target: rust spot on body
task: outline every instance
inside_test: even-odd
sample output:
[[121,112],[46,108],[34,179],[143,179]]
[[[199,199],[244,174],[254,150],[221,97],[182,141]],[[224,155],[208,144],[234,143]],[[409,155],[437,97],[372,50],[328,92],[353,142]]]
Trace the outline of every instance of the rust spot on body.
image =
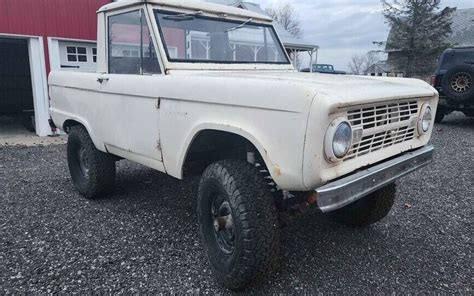
[[277,165],[275,165],[274,167],[274,171],[273,169],[275,175],[277,176],[281,176],[281,170],[279,166]]

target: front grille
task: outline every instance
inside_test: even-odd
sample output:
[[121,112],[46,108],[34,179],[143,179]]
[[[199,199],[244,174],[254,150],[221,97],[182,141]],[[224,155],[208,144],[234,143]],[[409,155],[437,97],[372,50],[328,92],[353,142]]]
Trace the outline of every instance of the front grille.
[[409,120],[413,114],[418,114],[418,105],[417,101],[410,101],[408,102],[404,102],[388,104],[378,105],[359,109],[349,110],[348,113],[348,118],[354,130],[360,127],[367,129],[407,120]]
[[407,102],[402,102],[378,105],[348,110],[348,118],[354,130],[354,134],[359,133],[359,137],[354,137],[354,142],[349,152],[343,160],[345,161],[400,143],[411,140],[415,137],[415,126],[412,119],[418,115],[418,101],[409,101]]

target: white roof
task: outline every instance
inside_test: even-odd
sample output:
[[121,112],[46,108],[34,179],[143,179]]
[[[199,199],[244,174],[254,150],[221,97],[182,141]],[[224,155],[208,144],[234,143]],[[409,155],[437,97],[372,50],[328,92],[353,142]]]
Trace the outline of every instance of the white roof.
[[183,0],[129,0],[125,1],[121,1],[112,3],[104,6],[100,8],[98,12],[101,12],[118,9],[120,8],[138,4],[147,3],[178,8],[188,9],[195,10],[199,10],[204,12],[217,13],[222,13],[233,16],[248,18],[252,18],[258,20],[269,21],[273,21],[270,17],[264,14],[259,13],[226,5],[217,4],[215,3],[195,1]]
[[[293,36],[282,26],[275,22],[273,24],[282,42],[287,49],[308,50],[312,50],[319,47],[301,38],[297,38]],[[246,10],[265,15],[268,17],[270,17],[259,5],[254,3],[243,0],[200,0],[215,3],[222,4],[235,7],[240,6],[246,9]]]

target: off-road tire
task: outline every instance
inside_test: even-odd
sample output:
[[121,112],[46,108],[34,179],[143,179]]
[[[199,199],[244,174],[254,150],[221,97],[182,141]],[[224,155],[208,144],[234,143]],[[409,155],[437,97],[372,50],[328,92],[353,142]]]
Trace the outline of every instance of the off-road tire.
[[450,112],[445,108],[441,106],[438,106],[437,111],[435,115],[435,123],[441,123],[445,116],[447,116]]
[[[210,165],[203,174],[199,185],[198,204],[198,217],[202,241],[213,272],[219,283],[228,288],[236,290],[244,288],[278,267],[280,247],[280,236],[277,210],[271,193],[265,180],[255,166],[245,161],[231,160],[224,160]],[[217,241],[217,231],[214,227],[212,215],[213,200],[216,195],[220,196],[228,203],[232,216],[233,222],[234,244],[232,253],[226,253],[222,250]]]
[[[474,100],[474,67],[469,65],[459,65],[450,69],[443,77],[441,83],[442,88],[445,95],[450,99],[457,102],[465,102],[470,100]],[[459,85],[463,85],[456,83],[456,81],[461,81],[466,82],[463,87]],[[461,76],[466,78],[460,78]]]
[[470,109],[472,110],[464,110],[463,112],[466,116],[470,117],[474,117],[474,110]]
[[350,226],[361,227],[365,227],[380,221],[387,216],[394,204],[396,192],[396,185],[393,183],[343,208],[329,213],[329,216],[336,221]]
[[[115,159],[112,155],[107,154],[97,150],[86,129],[82,126],[75,126],[71,128],[68,139],[67,148],[68,167],[74,184],[77,190],[85,197],[89,199],[98,198],[109,194],[114,190],[116,172]],[[88,172],[86,175],[83,169],[81,169],[79,152],[81,149],[88,160]]]

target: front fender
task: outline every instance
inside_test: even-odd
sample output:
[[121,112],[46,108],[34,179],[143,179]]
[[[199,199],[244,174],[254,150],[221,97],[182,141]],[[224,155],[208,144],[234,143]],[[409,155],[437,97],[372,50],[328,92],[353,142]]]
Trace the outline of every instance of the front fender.
[[262,157],[273,179],[278,186],[286,190],[305,190],[302,175],[302,161],[307,119],[307,115],[302,113],[270,110],[265,110],[249,107],[209,104],[169,99],[163,99],[161,103],[160,130],[160,138],[164,164],[167,173],[181,179],[183,175],[182,170],[188,151],[196,136],[204,130],[214,130],[232,133],[243,137],[254,145]]

